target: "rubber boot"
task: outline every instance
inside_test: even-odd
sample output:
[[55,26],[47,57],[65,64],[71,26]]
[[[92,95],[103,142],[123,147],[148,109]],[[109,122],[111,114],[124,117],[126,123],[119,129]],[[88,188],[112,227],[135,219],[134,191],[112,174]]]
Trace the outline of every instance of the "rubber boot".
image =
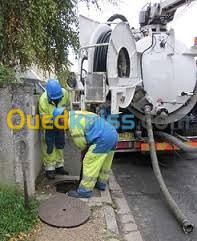
[[78,191],[72,191],[68,192],[68,196],[76,198],[90,198],[92,195],[92,191],[88,191],[85,189],[81,187],[80,187],[76,190]]
[[64,167],[60,167],[55,169],[56,173],[56,174],[65,175],[69,175],[68,171],[65,170]]
[[52,180],[56,179],[55,178],[55,171],[46,171],[46,175],[47,179]]
[[106,186],[106,184],[98,181],[95,186],[95,188],[96,188],[101,191],[105,191],[106,189],[107,184]]

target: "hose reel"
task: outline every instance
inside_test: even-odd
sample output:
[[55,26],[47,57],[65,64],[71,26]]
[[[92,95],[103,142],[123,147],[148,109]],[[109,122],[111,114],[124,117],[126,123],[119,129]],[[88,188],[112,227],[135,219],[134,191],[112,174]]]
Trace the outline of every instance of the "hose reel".
[[[124,108],[128,107],[132,100],[135,92],[136,87],[141,81],[138,77],[137,59],[137,55],[135,41],[129,26],[127,22],[119,22],[113,29],[108,25],[104,25],[99,28],[93,36],[96,36],[92,40],[91,44],[95,44],[95,48],[88,51],[89,66],[88,73],[92,74],[98,79],[96,76],[103,74],[106,76],[106,84],[107,86],[106,95],[110,93],[111,101],[112,105],[111,112],[115,114],[119,113],[119,108]],[[122,20],[127,21],[127,20],[118,15],[108,20],[114,20],[117,18],[122,18]],[[97,33],[100,31],[99,36]]]

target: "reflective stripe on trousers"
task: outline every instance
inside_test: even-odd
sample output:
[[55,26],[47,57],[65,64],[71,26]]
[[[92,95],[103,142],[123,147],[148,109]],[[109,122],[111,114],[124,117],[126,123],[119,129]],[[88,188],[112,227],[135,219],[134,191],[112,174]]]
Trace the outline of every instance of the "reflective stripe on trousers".
[[42,160],[46,171],[55,170],[55,168],[61,167],[64,166],[64,150],[60,149],[57,149],[54,145],[53,150],[54,151],[50,154],[47,153],[47,146],[44,139],[44,130],[42,130],[41,146],[42,156]]
[[103,183],[107,183],[108,181],[112,163],[114,155],[114,151],[112,151],[108,153],[93,153],[93,151],[95,147],[95,145],[91,145],[88,150],[83,161],[83,176],[81,181],[80,186],[84,188],[88,191],[92,191],[97,181],[97,180]]

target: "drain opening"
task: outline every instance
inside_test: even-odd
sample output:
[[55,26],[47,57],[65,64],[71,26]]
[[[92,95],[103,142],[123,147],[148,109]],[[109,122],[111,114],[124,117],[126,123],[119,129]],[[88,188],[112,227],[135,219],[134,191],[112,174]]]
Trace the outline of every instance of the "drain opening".
[[[54,184],[56,188],[56,192],[60,193],[64,193],[65,194],[69,192],[70,191],[76,191],[78,187],[79,183],[79,181],[74,180],[70,181],[72,180],[63,180],[65,181],[60,181]],[[99,190],[95,188],[94,188],[93,192],[93,196],[96,197],[101,197],[101,194]]]
[[[56,188],[56,192],[62,193],[66,193],[70,191],[76,191],[76,190],[78,186],[78,182],[76,181],[65,181],[63,182],[57,183],[55,184]],[[62,210],[65,211],[67,210]]]

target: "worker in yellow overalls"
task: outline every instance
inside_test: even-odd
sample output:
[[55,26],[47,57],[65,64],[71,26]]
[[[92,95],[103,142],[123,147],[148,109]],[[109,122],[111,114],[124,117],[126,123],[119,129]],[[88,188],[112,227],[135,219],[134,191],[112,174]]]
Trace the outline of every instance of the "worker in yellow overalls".
[[[41,145],[42,153],[42,158],[46,173],[46,177],[49,179],[54,179],[55,177],[55,173],[64,175],[68,175],[68,172],[64,170],[64,164],[63,145],[60,147],[51,142],[51,146],[50,144],[50,140],[54,140],[55,137],[53,137],[54,133],[49,131],[48,132],[46,129],[42,131],[42,141]],[[42,95],[40,98],[39,103],[39,111],[41,119],[46,115],[53,115],[53,111],[58,107],[63,107],[67,109],[68,109],[70,104],[69,99],[69,94],[67,90],[61,87],[58,80],[51,79],[47,81],[46,87],[46,91]],[[46,140],[49,140],[49,145]]]
[[53,116],[55,124],[60,122],[59,121],[64,119],[64,124],[63,128],[67,130],[68,135],[72,138],[76,146],[81,149],[84,149],[88,147],[88,150],[83,161],[83,172],[82,179],[78,188],[77,191],[73,191],[68,193],[68,195],[73,197],[80,198],[88,198],[90,197],[95,186],[101,190],[105,190],[108,181],[115,149],[118,140],[118,136],[115,128],[106,121],[97,115],[93,113],[85,111],[67,111],[63,108],[58,108],[54,110]]

